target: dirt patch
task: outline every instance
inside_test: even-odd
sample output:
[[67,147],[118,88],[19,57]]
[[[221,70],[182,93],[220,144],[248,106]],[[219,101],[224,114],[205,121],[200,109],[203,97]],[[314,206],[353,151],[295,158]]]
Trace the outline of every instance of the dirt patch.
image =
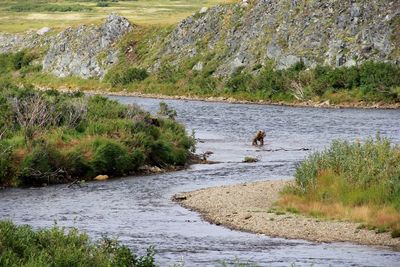
[[285,213],[273,210],[275,202],[278,200],[279,194],[283,187],[293,181],[281,180],[276,181],[266,181],[228,186],[209,188],[186,193],[181,193],[174,196],[174,200],[180,203],[185,207],[199,212],[205,220],[218,225],[223,225],[229,228],[239,230],[268,235],[268,236],[289,238],[294,239],[302,239],[320,242],[351,242],[359,244],[382,246],[386,246],[394,249],[400,251],[400,238],[392,238],[389,233],[375,233],[375,231],[364,229],[359,229],[360,224],[351,222],[322,220],[291,213]]

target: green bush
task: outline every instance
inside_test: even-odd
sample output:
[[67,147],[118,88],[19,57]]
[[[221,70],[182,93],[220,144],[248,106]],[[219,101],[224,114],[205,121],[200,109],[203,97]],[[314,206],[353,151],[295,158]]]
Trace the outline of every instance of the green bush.
[[[11,71],[23,69],[24,67],[25,75],[31,63],[36,57],[34,54],[28,53],[25,51],[20,51],[22,52],[0,54],[0,74],[2,73],[6,73]],[[35,67],[32,67],[32,70],[35,70]]]
[[[178,165],[184,165],[188,155],[194,144],[193,138],[188,136],[183,126],[168,118],[155,118],[135,105],[123,105],[117,102],[101,96],[86,97],[82,93],[64,94],[54,90],[43,92],[34,91],[30,86],[20,88],[6,82],[0,93],[0,147],[12,148],[11,151],[0,149],[2,156],[0,163],[0,186],[52,184],[70,182],[76,179],[91,179],[98,174],[107,174],[111,176],[124,175],[135,171],[144,164],[155,164],[162,166],[171,164]],[[174,117],[176,112],[166,107],[167,117]],[[23,116],[16,114],[16,105],[23,112]],[[33,107],[41,110],[37,113]]]
[[25,1],[22,3],[18,3],[11,5],[8,9],[9,11],[16,12],[75,12],[90,11],[92,8],[85,6],[77,4],[72,5],[56,4],[52,4],[43,2],[29,2]]
[[148,267],[155,266],[153,248],[149,249],[147,255],[141,256],[135,256],[128,247],[121,245],[118,241],[104,237],[96,243],[92,243],[87,235],[79,232],[75,229],[68,230],[55,226],[49,230],[42,229],[34,232],[31,227],[26,225],[21,226],[17,226],[8,221],[0,221],[0,266],[94,266],[118,266],[141,267]]
[[1,147],[0,145],[0,184],[7,182],[8,179],[12,176],[12,172],[11,168],[12,168],[10,159],[12,154],[12,149],[8,147]]
[[119,85],[126,85],[132,83],[136,81],[142,81],[146,79],[149,75],[147,71],[147,70],[140,68],[128,68],[121,71],[110,72],[106,74],[105,80],[109,82],[114,86]]
[[381,205],[386,204],[393,205],[396,209],[400,211],[400,147],[397,145],[391,145],[390,141],[377,135],[375,140],[370,138],[364,143],[357,142],[351,143],[344,141],[337,140],[332,143],[329,149],[322,152],[318,152],[313,154],[296,169],[296,182],[300,189],[301,194],[305,194],[318,188],[317,178],[324,173],[332,173],[344,181],[338,196],[332,193],[332,197],[346,205],[353,205],[370,204]]
[[89,162],[85,158],[81,149],[76,149],[66,154],[65,159],[63,163],[63,167],[68,174],[73,177],[83,178],[92,176],[93,174],[93,169]]
[[253,80],[253,76],[247,72],[242,70],[243,69],[239,69],[233,73],[230,78],[226,83],[226,87],[232,92],[242,91],[246,91],[248,88],[249,83]]
[[124,146],[118,143],[110,141],[100,141],[101,143],[96,149],[93,157],[92,164],[94,170],[96,174],[122,175],[137,168],[139,164],[137,164]]
[[38,141],[34,146],[31,152],[25,156],[22,162],[20,167],[19,176],[22,181],[24,185],[35,185],[50,184],[54,184],[59,183],[61,178],[59,173],[61,165],[62,157],[60,153],[56,149],[56,148],[49,144],[44,141]]
[[363,87],[368,87],[377,90],[385,90],[391,87],[400,86],[400,67],[398,66],[386,63],[366,62],[360,66],[360,85]]
[[109,7],[110,6],[108,2],[104,1],[98,1],[96,5],[98,7]]

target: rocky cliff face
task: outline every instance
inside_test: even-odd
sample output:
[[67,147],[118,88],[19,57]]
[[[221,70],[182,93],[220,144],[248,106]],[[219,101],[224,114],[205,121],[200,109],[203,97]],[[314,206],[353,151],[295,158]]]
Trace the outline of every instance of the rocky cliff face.
[[399,43],[400,25],[400,1],[396,0],[289,0],[253,0],[248,4],[244,3],[228,6],[217,6],[202,14],[196,14],[182,21],[172,33],[166,46],[160,54],[161,59],[165,57],[171,59],[177,64],[190,58],[199,58],[199,62],[195,65],[195,69],[214,61],[219,61],[218,68],[213,74],[219,76],[227,76],[239,67],[243,67],[253,70],[258,65],[263,65],[270,61],[278,69],[285,69],[302,60],[308,67],[313,67],[317,64],[322,64],[339,67],[355,65],[367,60],[386,61],[400,63]]
[[[184,20],[166,37],[152,35],[152,39],[134,40],[143,43],[142,50],[147,50],[146,57],[132,63],[156,71],[164,64],[190,66],[195,70],[211,69],[214,76],[226,77],[239,68],[243,68],[255,72],[264,65],[271,64],[278,69],[286,69],[302,60],[309,68],[321,64],[338,67],[356,65],[368,60],[372,60],[400,64],[400,0],[253,0],[206,9]],[[44,31],[32,32],[22,35],[0,34],[0,53],[40,47],[46,51],[43,61],[43,69],[60,77],[74,75],[86,78],[95,77],[103,77],[109,66],[118,61],[116,42],[134,27],[124,18],[111,14],[102,26],[82,26],[78,28],[70,28],[58,34]],[[135,45],[128,49],[134,54]]]
[[43,30],[16,35],[4,34],[0,34],[0,53],[14,52],[26,49],[41,48],[46,51],[42,63],[44,71],[52,73],[59,77],[64,77],[73,75],[85,78],[98,77],[103,77],[108,67],[117,61],[118,47],[117,49],[116,44],[120,38],[133,29],[133,26],[126,19],[115,14],[110,14],[103,25],[97,26],[87,26],[83,25],[78,28],[69,28],[55,35],[51,31],[43,33]]
[[82,26],[76,29],[70,28],[62,32],[55,36],[51,43],[48,51],[43,61],[43,67],[44,71],[50,72],[59,77],[75,75],[85,78],[94,77],[103,77],[108,66],[114,63],[118,60],[117,56],[118,50],[114,45],[119,38],[131,30],[132,26],[126,19],[112,13],[106,20],[104,24],[98,27],[94,27]]

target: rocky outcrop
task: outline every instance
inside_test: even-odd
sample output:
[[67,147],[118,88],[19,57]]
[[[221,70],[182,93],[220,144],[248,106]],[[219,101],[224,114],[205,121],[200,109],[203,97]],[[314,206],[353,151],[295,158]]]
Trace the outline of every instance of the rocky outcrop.
[[210,9],[204,13],[198,13],[182,21],[172,33],[166,46],[160,54],[159,58],[174,59],[173,63],[178,64],[190,58],[206,58],[209,63],[218,62],[218,67],[213,75],[220,76],[227,76],[241,66],[251,70],[257,65],[263,65],[270,62],[278,69],[285,69],[302,60],[308,67],[313,67],[317,64],[323,64],[337,67],[355,65],[367,60],[388,61],[399,63],[399,45],[396,35],[400,30],[400,1],[392,0],[331,0],[327,1],[319,0],[312,1],[302,0],[255,0],[245,4],[238,4],[227,6],[218,6]]
[[42,33],[42,29],[36,32],[32,31],[22,34],[12,34],[0,33],[0,53],[6,53],[17,52],[26,49],[39,48],[43,48],[47,46],[51,42],[52,38],[51,34],[48,33],[50,29],[44,33]]
[[73,75],[85,78],[96,77],[103,77],[108,66],[118,61],[117,55],[118,50],[115,44],[123,35],[132,30],[132,26],[126,19],[115,14],[111,14],[106,20],[104,24],[98,27],[88,26],[81,26],[78,28],[70,28],[58,34],[52,41],[48,51],[43,61],[43,67],[44,71],[50,72],[59,77],[69,76]]
[[16,52],[26,49],[43,49],[45,54],[42,63],[44,71],[49,72],[59,77],[74,76],[79,76],[85,78],[99,78],[103,77],[108,67],[118,61],[118,50],[116,44],[120,38],[133,29],[133,27],[128,20],[115,14],[110,14],[103,25],[97,26],[81,26],[77,28],[69,28],[55,35],[49,28],[43,28],[37,31],[33,31],[23,34],[0,34],[0,53]]

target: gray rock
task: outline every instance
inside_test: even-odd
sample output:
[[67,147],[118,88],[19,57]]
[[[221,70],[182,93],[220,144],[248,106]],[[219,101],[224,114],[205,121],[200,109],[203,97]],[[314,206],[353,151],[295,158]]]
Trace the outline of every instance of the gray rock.
[[393,43],[393,21],[400,16],[400,1],[386,0],[364,0],[354,1],[342,0],[318,1],[294,0],[289,1],[279,0],[254,0],[248,7],[244,7],[240,4],[210,8],[206,13],[190,17],[182,21],[175,29],[169,37],[165,47],[161,49],[158,58],[174,58],[174,64],[178,65],[192,56],[190,50],[196,48],[196,55],[206,55],[212,53],[216,56],[212,59],[220,63],[214,75],[218,76],[227,77],[238,67],[244,67],[251,71],[254,65],[264,64],[266,60],[273,60],[277,69],[284,69],[289,67],[303,59],[307,67],[314,67],[318,64],[323,64],[331,66],[352,66],[367,60],[398,62],[400,58],[393,58],[394,52],[400,45]]
[[204,66],[203,67],[203,62],[200,61],[194,65],[192,69],[193,70],[198,71],[202,71]]
[[49,72],[59,77],[74,76],[79,76],[85,78],[90,78],[94,77],[99,78],[103,77],[108,67],[118,61],[117,53],[117,49],[114,45],[123,35],[132,30],[132,25],[126,19],[115,14],[111,14],[107,18],[104,24],[98,27],[92,26],[81,26],[75,29],[69,28],[57,35],[51,43],[48,51],[43,60],[43,67],[44,71]]
[[287,55],[282,57],[281,57],[278,62],[276,68],[279,69],[286,69],[292,66],[301,61],[302,60],[298,57],[294,55]]

